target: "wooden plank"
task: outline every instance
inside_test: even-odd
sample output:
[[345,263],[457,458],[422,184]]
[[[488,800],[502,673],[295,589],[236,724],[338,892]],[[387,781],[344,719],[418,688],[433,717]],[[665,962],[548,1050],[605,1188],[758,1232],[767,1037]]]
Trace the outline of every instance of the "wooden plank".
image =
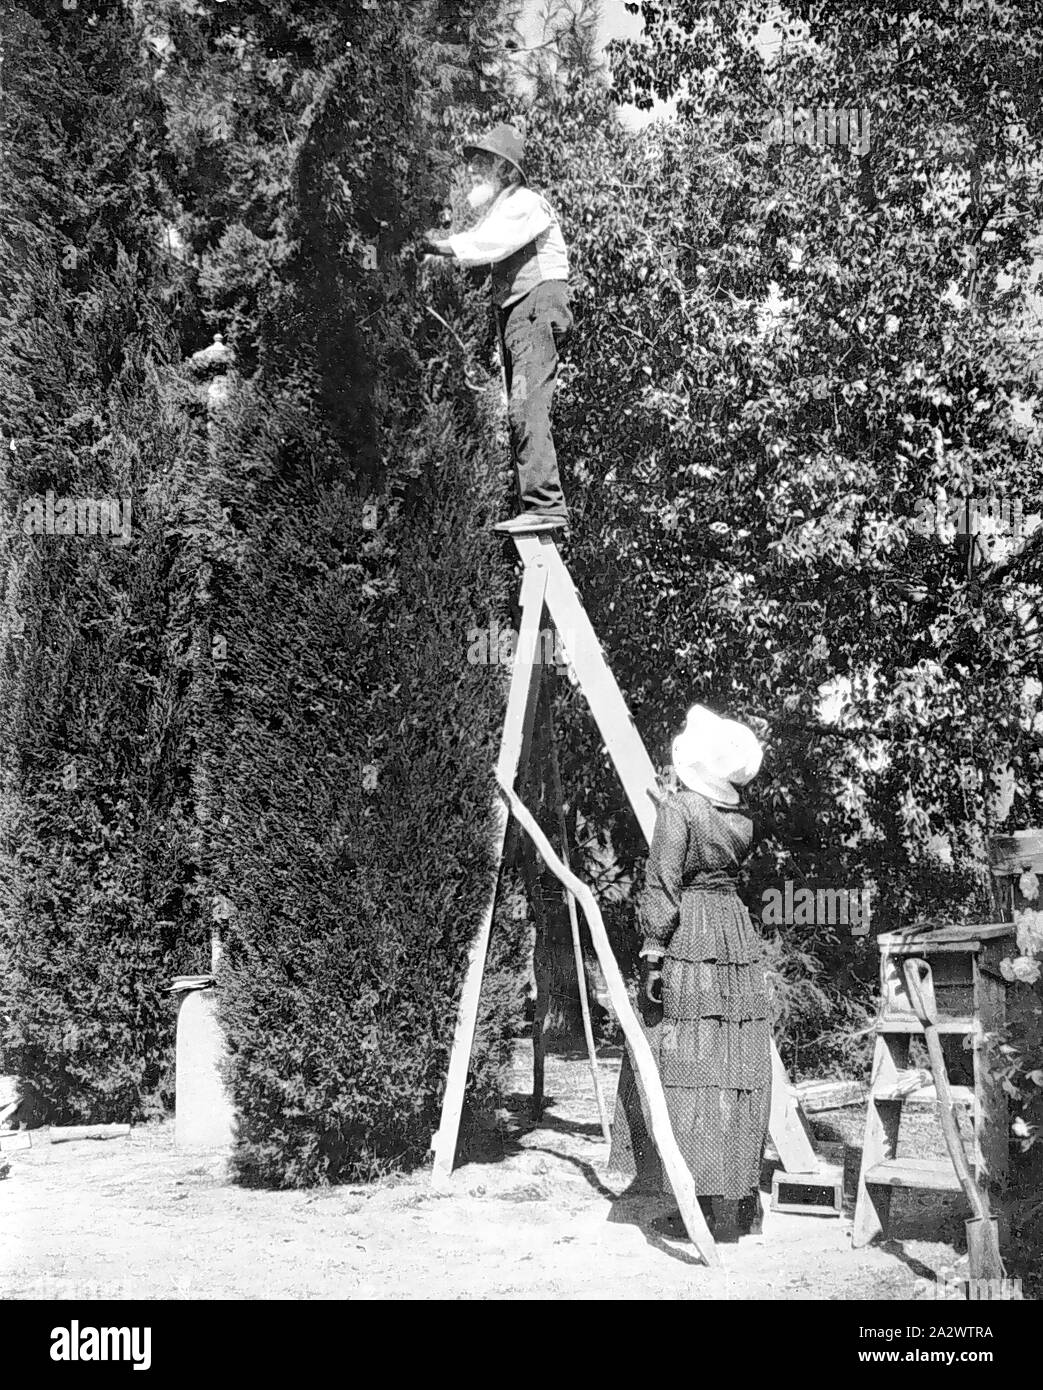
[[[434,1134],[431,1145],[434,1155],[432,1182],[436,1187],[447,1184],[452,1172],[480,1000],[481,985],[484,972],[507,831],[508,816],[501,800],[497,798],[493,848],[496,869],[479,928],[471,947],[461,995],[438,1131]],[[536,660],[547,578],[545,566],[537,562],[526,566],[521,595],[522,617],[497,768],[497,781],[512,787],[519,770],[528,755],[539,688],[539,667]]]
[[631,1051],[649,1112],[653,1138],[672,1189],[689,1238],[705,1262],[712,1267],[720,1264],[719,1258],[696,1195],[693,1179],[674,1137],[656,1063],[647,1039],[632,1008],[623,979],[611,948],[597,902],[590,888],[568,869],[557,855],[536,822],[509,786],[501,784],[512,813],[529,834],[548,867],[573,894],[584,912],[613,1007]]
[[994,835],[990,837],[988,846],[991,870],[995,877],[1018,877],[1026,866],[1039,875],[1043,872],[1043,829],[1030,829],[1019,835]]
[[548,955],[549,945],[546,915],[540,892],[537,872],[530,854],[521,854],[522,873],[534,920],[533,974],[536,988],[531,1034],[533,1046],[533,1081],[530,1107],[532,1118],[538,1122],[542,1117],[545,1106],[545,1083],[546,1031],[549,1012],[551,971]]
[[[834,1165],[823,1165],[818,1174],[789,1174],[777,1169],[772,1177],[771,1209],[781,1213],[841,1217],[843,1210],[843,1169]],[[808,1189],[830,1194],[830,1201],[817,1203],[807,1200]]]
[[949,1191],[961,1192],[962,1188],[954,1168],[948,1159],[905,1157],[885,1160],[867,1169],[864,1180],[869,1184],[889,1186],[895,1188]]
[[871,1187],[867,1180],[868,1172],[896,1155],[902,1102],[885,1100],[881,1097],[898,1085],[902,1073],[908,1071],[909,1040],[906,1036],[876,1038],[863,1147],[857,1190],[852,1235],[853,1248],[858,1248],[887,1233],[890,1215],[891,1195],[889,1188]]
[[26,1130],[18,1130],[6,1135],[0,1136],[0,1153],[14,1152],[31,1148],[32,1144],[30,1132]]
[[918,954],[924,954],[945,945],[954,945],[969,950],[977,949],[982,941],[1009,934],[1014,930],[1009,922],[960,924],[933,930],[925,929],[920,931],[887,933],[879,936],[876,941],[880,949],[914,951]]
[[985,1195],[987,1208],[995,1211],[1007,1184],[1008,1168],[1009,1124],[1008,1101],[1000,1081],[990,1073],[985,1034],[1002,1034],[1006,1021],[1006,982],[980,970],[975,983],[981,1031],[976,1038],[973,1054],[974,1090],[977,1102],[974,1118],[974,1147],[973,1160],[976,1180]]
[[832,1204],[814,1204],[793,1202],[773,1201],[771,1209],[781,1214],[790,1214],[825,1217],[840,1217],[843,1211],[842,1192],[838,1186],[834,1191]]
[[843,1176],[842,1165],[822,1162],[817,1172],[797,1174],[789,1174],[780,1169],[776,1169],[773,1175],[773,1186],[783,1186],[795,1188],[828,1188],[842,1181]]
[[[918,956],[952,954],[970,957],[981,948],[982,943],[980,939],[962,938],[958,941],[939,941],[925,942],[923,938],[910,938],[903,942],[888,945],[884,944],[890,957],[913,955]],[[883,942],[882,936],[877,942]]]
[[773,1039],[771,1045],[771,1093],[769,1117],[769,1133],[779,1159],[788,1173],[804,1173],[817,1171],[820,1163],[815,1152],[807,1122],[790,1093],[789,1081]]
[[[438,1186],[447,1182],[452,1172],[471,1052],[477,1020],[481,989],[499,878],[497,874],[476,936],[471,946],[460,1001],[438,1131],[434,1134],[431,1146],[434,1152],[433,1185]],[[506,836],[507,816],[500,810],[497,816],[493,853],[501,857]]]
[[[530,1113],[534,1122],[541,1122],[545,1107],[545,1079],[551,981],[548,920],[543,899],[541,879],[535,854],[527,840],[518,847],[517,855],[534,924],[534,934],[532,966],[535,994],[531,1034],[533,1049],[533,1073]],[[539,684],[530,758],[517,780],[524,801],[534,787],[541,788],[544,780],[541,774],[547,755],[547,730],[544,715],[543,689],[545,681],[545,672],[542,664],[536,678]],[[523,832],[517,822],[510,823],[520,837]]]
[[[594,1094],[603,1136],[606,1144],[611,1144],[611,1129],[600,1080],[597,1052],[594,1040],[587,987],[586,972],[574,894],[565,889],[576,970],[582,1021]],[[555,806],[562,861],[571,870],[567,824],[564,807],[564,796],[559,764],[552,697],[545,672],[541,672],[541,696],[545,710],[551,795]]]
[[[918,1034],[922,1035],[923,1030],[916,1016],[891,1015],[877,1020],[876,1032],[881,1035],[897,1033]],[[965,1016],[958,1018],[940,1017],[938,1021],[938,1032],[948,1034],[974,1034],[978,1029],[973,1017]]]
[[[937,1117],[946,1145],[950,1161],[965,1197],[971,1207],[974,1220],[967,1228],[968,1247],[975,1274],[982,1272],[978,1260],[984,1252],[984,1246],[975,1247],[971,1226],[981,1231],[988,1220],[989,1212],[981,1197],[981,1190],[977,1187],[949,1093],[948,1068],[940,1036],[935,1025],[936,1013],[935,988],[930,964],[922,960],[908,960],[904,966],[907,988],[923,1024],[930,1064],[938,1094]],[[1000,1263],[998,1245],[995,1250],[995,1263]],[[941,1181],[940,1173],[935,1180]]]
[[526,568],[522,586],[521,603],[522,616],[506,711],[504,729],[496,772],[497,782],[506,782],[513,788],[519,769],[527,762],[539,692],[539,678],[541,669],[539,643],[547,581],[546,567],[538,561]]
[[[515,536],[516,546],[526,566],[542,554],[548,567],[546,602],[567,658],[575,673],[646,841],[650,843],[654,829],[660,793],[655,770],[573,582],[551,536]],[[769,1133],[779,1159],[788,1171],[808,1170],[816,1164],[809,1131],[790,1094],[786,1075],[773,1038],[771,1044],[773,1081]]]
[[98,1124],[79,1126],[50,1126],[48,1130],[49,1142],[54,1144],[87,1140],[108,1140],[129,1137],[131,1130],[130,1124]]
[[800,1108],[806,1114],[817,1113],[861,1104],[866,1099],[866,1089],[862,1082],[852,1080],[822,1081],[800,1083],[793,1088]]

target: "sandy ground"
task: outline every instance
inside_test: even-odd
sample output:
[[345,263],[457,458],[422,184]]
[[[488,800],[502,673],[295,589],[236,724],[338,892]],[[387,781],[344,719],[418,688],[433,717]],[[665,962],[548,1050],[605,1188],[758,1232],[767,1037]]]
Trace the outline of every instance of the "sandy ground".
[[[724,1268],[712,1272],[699,1264],[690,1246],[657,1236],[648,1223],[671,1203],[647,1196],[617,1199],[622,1185],[604,1179],[606,1153],[583,1057],[551,1056],[547,1065],[548,1110],[539,1128],[528,1117],[531,1052],[524,1042],[517,1049],[511,1096],[485,1159],[458,1167],[448,1194],[434,1194],[426,1171],[369,1186],[292,1192],[246,1191],[227,1182],[223,1156],[179,1153],[170,1122],[136,1129],[128,1139],[51,1145],[38,1130],[31,1149],[9,1154],[12,1174],[0,1184],[0,1296],[11,1298],[461,1298],[922,1299],[937,1273],[956,1268],[963,1222],[948,1194],[895,1195],[892,1239],[885,1247],[851,1250],[849,1205],[844,1219],[767,1213],[764,1234],[719,1247]],[[822,1138],[860,1140],[862,1113],[851,1109],[829,1114]],[[933,1151],[930,1114],[913,1118],[907,1131],[915,1152]],[[611,1103],[619,1064],[618,1052],[602,1060],[603,1085]],[[857,1174],[857,1153],[848,1149],[848,1164]]]

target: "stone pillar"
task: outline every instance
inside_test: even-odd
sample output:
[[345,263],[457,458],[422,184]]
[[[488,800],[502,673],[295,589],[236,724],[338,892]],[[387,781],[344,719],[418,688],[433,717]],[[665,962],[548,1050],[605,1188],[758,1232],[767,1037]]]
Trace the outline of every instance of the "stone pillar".
[[217,993],[207,977],[197,977],[208,982],[199,986],[190,977],[174,982],[179,994],[176,1040],[176,1098],[175,1143],[179,1149],[216,1150],[230,1148],[234,1138],[233,1106],[218,1069],[225,1054],[224,1040],[216,1015]]

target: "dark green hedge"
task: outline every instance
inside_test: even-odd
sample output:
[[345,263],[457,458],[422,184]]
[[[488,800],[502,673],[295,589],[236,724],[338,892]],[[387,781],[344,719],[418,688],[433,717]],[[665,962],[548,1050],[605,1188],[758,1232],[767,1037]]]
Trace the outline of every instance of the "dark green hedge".
[[[220,498],[235,539],[230,553],[215,562],[213,601],[227,657],[216,675],[222,734],[214,775],[213,888],[232,905],[221,1006],[230,1046],[229,1077],[239,1116],[236,1167],[243,1181],[280,1185],[363,1178],[424,1160],[437,1121],[465,962],[491,881],[492,771],[505,699],[502,670],[467,664],[468,631],[505,612],[510,575],[490,526],[504,507],[503,442],[497,436],[496,380],[484,355],[488,327],[478,294],[464,279],[421,273],[409,242],[431,220],[439,187],[428,157],[444,138],[436,119],[444,54],[430,38],[431,6],[391,5],[352,16],[341,7],[285,19],[315,47],[283,49],[311,102],[285,95],[287,128],[303,131],[278,198],[251,219],[278,259],[277,285],[227,276],[225,259],[202,248],[208,295],[245,328],[239,345],[254,374],[240,383],[219,430]],[[472,1095],[491,1090],[522,1001],[517,923],[499,928],[475,1059]],[[211,247],[225,245],[204,170],[193,164],[199,195],[193,211]],[[431,313],[457,325],[472,361]],[[471,391],[462,366],[488,387]]]
[[[1,175],[8,221],[0,368],[13,385],[4,409],[4,501],[10,510],[35,493],[132,499],[132,540],[8,536],[3,543],[3,801],[0,812],[0,1069],[20,1074],[40,1116],[133,1120],[170,1103],[174,1010],[163,993],[172,973],[206,969],[211,917],[229,914],[221,995],[239,1129],[236,1165],[243,1180],[285,1185],[366,1176],[423,1159],[438,1116],[463,969],[491,879],[492,769],[504,701],[504,671],[468,663],[469,631],[505,614],[509,570],[488,526],[504,505],[503,449],[482,295],[464,279],[421,273],[410,243],[435,217],[445,184],[430,151],[452,143],[441,114],[477,90],[464,43],[474,5],[304,6],[278,2],[195,15],[171,6],[165,54],[145,46],[129,12],[7,11],[4,117],[8,131],[30,131]],[[521,999],[518,926],[499,923],[475,1055],[472,1098],[494,1090]],[[238,354],[226,407],[206,417],[180,362],[221,327]]]
[[[173,1012],[162,991],[192,951],[194,933],[190,705],[185,699],[186,578],[179,544],[167,534],[169,513],[178,504],[177,463],[191,454],[192,422],[168,408],[170,337],[162,309],[165,281],[154,243],[161,200],[151,149],[158,115],[134,70],[134,38],[119,14],[72,30],[54,6],[49,31],[19,8],[6,10],[0,202],[4,210],[0,344],[3,538],[0,660],[0,1070],[20,1075],[29,1113],[52,1120],[126,1120],[152,1113],[171,1095]],[[125,535],[23,533],[24,504],[51,491],[57,499],[114,499]]]

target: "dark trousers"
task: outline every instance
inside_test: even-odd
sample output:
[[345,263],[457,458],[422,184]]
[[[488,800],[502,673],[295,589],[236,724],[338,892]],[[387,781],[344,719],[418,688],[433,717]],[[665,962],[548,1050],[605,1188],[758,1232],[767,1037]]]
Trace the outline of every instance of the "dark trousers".
[[522,509],[564,517],[566,509],[550,425],[550,414],[557,373],[559,348],[570,334],[573,324],[566,281],[544,281],[517,303],[496,311],[506,378],[511,444]]

